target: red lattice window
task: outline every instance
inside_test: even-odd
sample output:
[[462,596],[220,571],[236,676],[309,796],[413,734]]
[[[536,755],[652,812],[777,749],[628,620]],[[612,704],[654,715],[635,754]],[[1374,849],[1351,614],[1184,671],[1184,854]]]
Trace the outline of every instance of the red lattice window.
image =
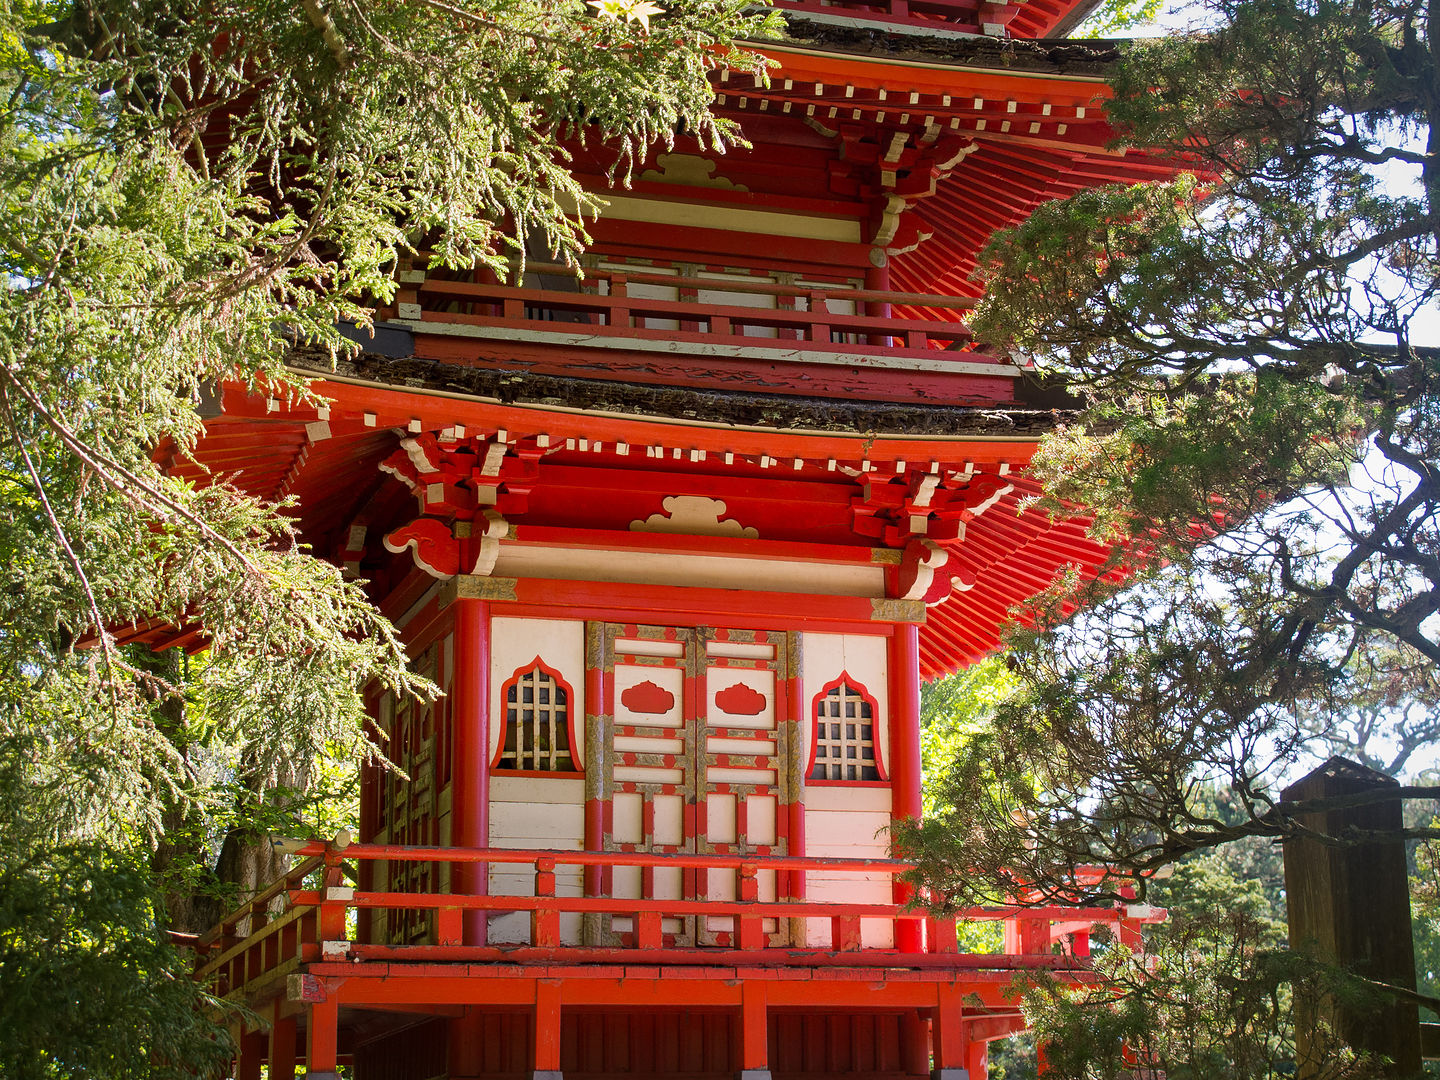
[[568,773],[577,771],[571,749],[572,732],[571,697],[568,685],[553,672],[537,661],[532,667],[517,672],[504,686],[505,720],[504,738],[494,767],[507,770]]

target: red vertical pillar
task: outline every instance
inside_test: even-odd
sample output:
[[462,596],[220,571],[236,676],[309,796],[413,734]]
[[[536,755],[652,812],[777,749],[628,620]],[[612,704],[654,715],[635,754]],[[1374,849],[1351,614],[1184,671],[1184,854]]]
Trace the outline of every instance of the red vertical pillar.
[[969,1042],[964,1022],[961,988],[953,984],[937,984],[937,1005],[932,1018],[933,1067],[931,1080],[967,1080],[966,1070],[969,1057]]
[[332,997],[326,1000],[314,1002],[309,1006],[306,1059],[307,1068],[306,1080],[336,1080],[338,1076],[338,1004]]
[[741,1069],[736,1080],[772,1080],[768,1059],[768,1019],[765,983],[746,981],[741,984]]
[[[896,626],[890,642],[889,657],[890,766],[892,799],[891,821],[918,820],[922,814],[920,731],[920,700],[918,624],[901,624]],[[902,952],[923,952],[921,925],[919,919],[897,920],[895,928],[895,947]],[[914,897],[913,887],[896,880],[893,896],[896,903],[906,903]]]
[[269,1080],[293,1080],[297,1062],[297,1026],[294,1014],[282,1014],[282,1001],[276,1000],[273,1006],[272,1019],[269,1040]]
[[[490,741],[488,720],[490,659],[488,605],[481,600],[462,598],[453,603],[454,632],[453,651],[455,668],[453,682],[454,756],[452,776],[451,844],[458,848],[486,848],[489,842],[488,818]],[[452,892],[463,895],[485,895],[488,891],[488,867],[481,862],[456,863],[452,869]],[[486,917],[483,911],[466,911],[464,918],[463,941],[466,945],[484,945],[486,938]]]
[[928,1025],[920,1010],[910,1009],[901,1015],[900,1033],[902,1070],[909,1076],[927,1076],[929,1072],[929,1032]]
[[253,1032],[244,1032],[239,1039],[238,1056],[235,1073],[237,1080],[261,1080],[262,1068],[264,1062],[266,1038],[262,1030]]
[[966,1061],[966,1067],[969,1080],[986,1080],[988,1073],[988,1043],[981,1041],[973,1041],[969,1043]]
[[558,980],[542,979],[536,982],[533,1038],[533,1080],[562,1080],[561,1065],[561,1025],[562,1021],[561,984]]

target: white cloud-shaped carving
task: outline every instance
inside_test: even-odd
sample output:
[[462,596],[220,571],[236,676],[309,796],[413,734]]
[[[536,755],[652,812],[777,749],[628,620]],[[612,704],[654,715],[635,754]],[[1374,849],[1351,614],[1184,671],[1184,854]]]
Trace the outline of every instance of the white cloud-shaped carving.
[[759,536],[757,528],[742,526],[736,518],[722,518],[727,505],[721,500],[697,496],[668,496],[662,502],[664,513],[654,514],[645,519],[631,521],[629,527],[633,531],[755,538]]

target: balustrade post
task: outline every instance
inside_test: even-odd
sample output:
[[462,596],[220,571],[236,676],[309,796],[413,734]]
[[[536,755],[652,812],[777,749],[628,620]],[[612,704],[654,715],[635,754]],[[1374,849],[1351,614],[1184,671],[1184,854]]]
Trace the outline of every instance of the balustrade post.
[[831,340],[831,324],[828,317],[830,314],[826,294],[822,291],[815,290],[808,293],[808,304],[812,317],[809,331],[810,341],[828,344]]
[[833,916],[831,920],[832,924],[832,950],[838,952],[858,951],[862,947],[861,924],[859,917],[853,916]]
[[322,960],[343,958],[349,948],[346,923],[347,909],[354,897],[354,888],[342,884],[341,854],[351,841],[347,830],[342,830],[328,847],[324,857],[318,914],[318,930]]
[[953,954],[958,952],[958,943],[957,920],[955,916],[932,916],[925,919],[927,952],[939,954]]
[[[607,324],[613,327],[631,328],[631,313],[628,305],[614,305],[609,308],[607,319]],[[611,273],[610,280],[610,297],[626,298],[628,294],[627,276],[619,273]]]
[[[559,912],[554,905],[532,911],[531,926],[532,945],[539,947],[554,947],[560,944]],[[536,858],[535,894],[537,898],[554,898],[556,894],[555,860],[551,858]]]
[[[741,949],[760,949],[765,947],[765,940],[762,916],[745,914],[736,917],[738,944]],[[743,902],[757,902],[758,896],[757,867],[753,864],[743,864],[738,871],[738,899]]]

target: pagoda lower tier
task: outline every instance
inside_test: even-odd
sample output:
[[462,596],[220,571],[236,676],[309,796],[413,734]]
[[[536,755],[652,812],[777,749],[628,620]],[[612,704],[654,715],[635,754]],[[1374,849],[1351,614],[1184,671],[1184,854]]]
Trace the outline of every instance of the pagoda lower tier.
[[[464,368],[370,355],[314,383],[323,405],[223,387],[195,452],[166,461],[178,476],[222,474],[262,499],[292,496],[301,538],[366,586],[400,631],[414,667],[443,691],[433,702],[373,693],[368,706],[394,768],[364,770],[358,841],[296,847],[302,861],[203,940],[200,975],[255,1017],[239,1035],[238,1077],[332,1074],[344,1065],[357,1080],[495,1076],[899,1076],[982,1077],[986,1043],[1020,1029],[1015,976],[1037,969],[1087,980],[1090,929],[1100,923],[1135,945],[1150,908],[991,908],[958,912],[959,919],[1002,926],[991,952],[959,953],[955,920],[927,917],[888,846],[891,825],[921,815],[919,682],[993,649],[1004,613],[1066,569],[1106,573],[1106,549],[1086,537],[1084,519],[1052,519],[1023,502],[1039,491],[1025,465],[1051,414],[1019,407],[850,406],[771,396],[761,417],[745,399],[688,396],[724,423],[671,412],[576,409],[519,392],[507,403],[472,392]],[[122,640],[193,647],[199,628],[136,626]],[[894,416],[914,435],[856,431]]]

